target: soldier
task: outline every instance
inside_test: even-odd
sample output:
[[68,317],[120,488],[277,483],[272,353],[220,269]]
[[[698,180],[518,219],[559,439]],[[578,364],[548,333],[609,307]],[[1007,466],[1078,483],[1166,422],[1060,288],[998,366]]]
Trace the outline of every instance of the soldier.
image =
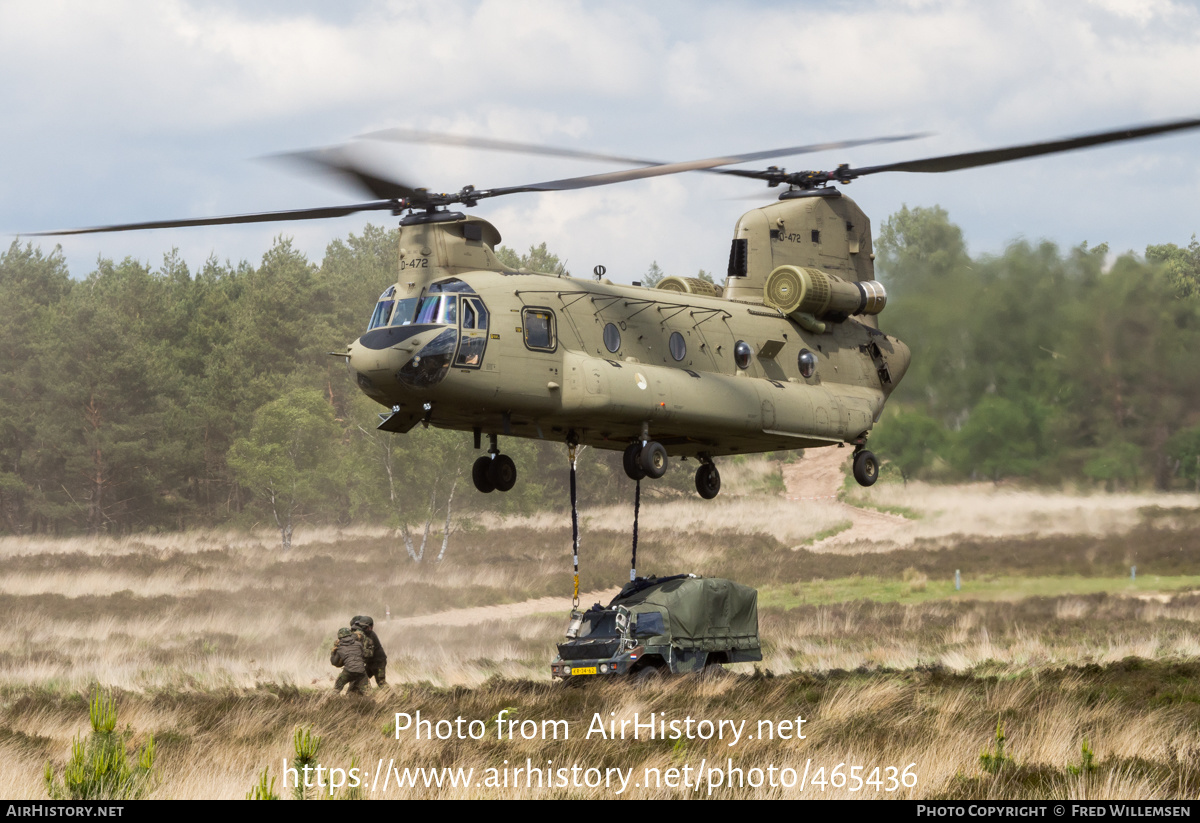
[[355,616],[351,622],[351,626],[361,631],[371,643],[373,648],[373,653],[366,661],[366,671],[368,679],[373,677],[378,688],[386,687],[386,666],[387,658],[386,653],[373,629],[373,618],[369,616]]
[[346,693],[362,693],[364,688],[368,684],[366,662],[372,652],[371,641],[362,632],[342,627],[338,632],[338,638],[331,651],[330,660],[332,665],[343,669],[335,684],[335,691],[340,693],[343,687],[350,685]]

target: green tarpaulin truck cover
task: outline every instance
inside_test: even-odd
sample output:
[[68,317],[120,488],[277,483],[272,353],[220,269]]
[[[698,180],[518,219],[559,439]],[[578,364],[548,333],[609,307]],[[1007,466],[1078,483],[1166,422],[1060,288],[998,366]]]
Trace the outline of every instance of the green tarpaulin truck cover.
[[611,606],[624,606],[634,614],[656,611],[663,613],[665,626],[670,631],[670,645],[682,649],[718,650],[758,648],[757,591],[751,588],[725,579],[684,577],[671,579],[639,589],[629,585],[612,601]]

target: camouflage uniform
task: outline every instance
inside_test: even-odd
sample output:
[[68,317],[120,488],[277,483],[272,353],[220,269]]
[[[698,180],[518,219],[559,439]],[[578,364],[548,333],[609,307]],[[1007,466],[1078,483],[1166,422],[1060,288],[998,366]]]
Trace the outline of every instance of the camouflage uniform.
[[330,661],[332,665],[343,669],[335,683],[335,691],[340,692],[344,686],[349,685],[348,693],[361,693],[368,682],[366,672],[366,661],[372,656],[373,648],[370,639],[365,637],[362,632],[342,627],[338,632],[338,638],[331,650]]
[[377,686],[381,688],[386,686],[386,670],[387,656],[377,635],[373,630],[373,618],[369,616],[355,616],[350,623],[352,627],[362,632],[366,639],[370,641],[373,647],[373,654],[366,659],[366,672],[368,679],[374,678]]

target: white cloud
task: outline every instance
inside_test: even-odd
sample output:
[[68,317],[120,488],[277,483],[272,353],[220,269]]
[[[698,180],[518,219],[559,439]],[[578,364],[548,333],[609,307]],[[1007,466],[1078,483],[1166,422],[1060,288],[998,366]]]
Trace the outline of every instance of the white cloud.
[[[676,160],[814,141],[932,130],[929,140],[784,160],[788,166],[870,164],[1060,136],[1144,121],[1200,114],[1200,12],[1190,3],[1162,1],[980,2],[663,4],[455,0],[351,4],[347,9],[115,0],[101,4],[53,2],[0,4],[0,108],[8,117],[0,138],[0,228],[11,230],[329,205],[343,197],[245,158],[332,142],[394,124]],[[1200,134],[950,175],[884,175],[857,183],[850,192],[879,224],[902,203],[947,206],[975,247],[996,249],[1011,235],[1052,236],[1067,244],[1127,237],[1130,244],[1185,240],[1197,228],[1193,208],[1200,183]],[[601,190],[494,201],[478,209],[519,244],[545,241],[575,264],[641,273],[653,258],[673,271],[722,270],[732,226],[744,205],[722,199],[755,190],[752,185],[689,175]],[[434,188],[511,185],[598,171],[598,164],[409,145],[387,149],[397,175]],[[74,269],[86,269],[98,251],[153,260],[175,241],[224,256],[257,260],[280,228],[255,227],[168,235],[148,233],[63,242]],[[326,240],[360,227],[364,219],[284,226],[310,255],[319,256]]]

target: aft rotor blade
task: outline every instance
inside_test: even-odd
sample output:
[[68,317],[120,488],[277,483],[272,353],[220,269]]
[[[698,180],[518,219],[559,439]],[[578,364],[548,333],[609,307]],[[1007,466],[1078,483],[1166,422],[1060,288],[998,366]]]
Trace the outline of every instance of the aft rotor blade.
[[640,168],[564,179],[520,186],[493,189],[478,193],[482,197],[524,192],[539,192],[573,190],[685,172],[715,169],[722,166],[821,151],[842,149],[870,144],[894,142],[912,139],[924,135],[905,135],[890,137],[814,144],[690,161],[663,164]]
[[56,236],[131,231],[151,229],[173,228],[316,219],[339,217],[362,211],[375,210],[392,210],[398,207],[398,203],[387,201],[335,207],[326,207],[201,218],[144,222],[55,231],[29,233],[29,236]]
[[854,169],[850,172],[853,177],[883,172],[939,173],[997,164],[1043,155],[1080,149],[1115,142],[1139,139],[1172,132],[1200,127],[1200,119],[1185,119],[1162,124],[1133,127],[1051,141],[930,158]]

